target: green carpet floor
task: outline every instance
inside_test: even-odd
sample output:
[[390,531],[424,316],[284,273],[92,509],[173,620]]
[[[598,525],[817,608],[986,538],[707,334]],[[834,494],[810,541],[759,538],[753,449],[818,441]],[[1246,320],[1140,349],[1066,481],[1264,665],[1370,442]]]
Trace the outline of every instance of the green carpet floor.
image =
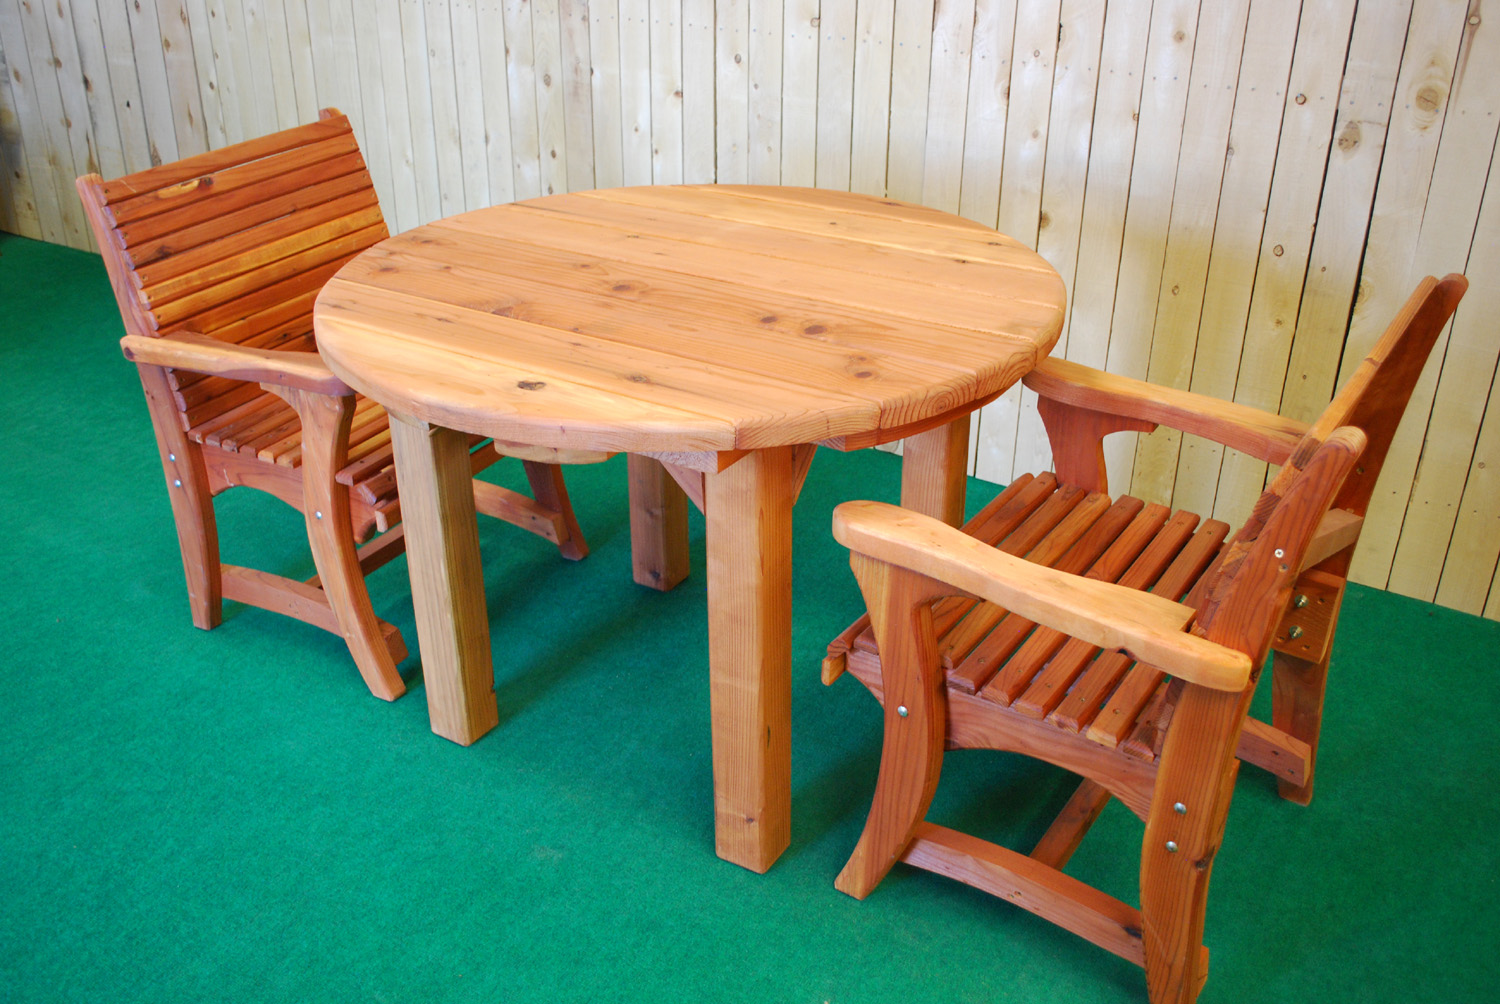
[[[430,734],[417,657],[401,666],[414,690],[393,705],[369,697],[338,638],[234,603],[213,633],[192,628],[161,474],[135,374],[116,349],[120,325],[98,258],[0,234],[0,470],[4,696],[0,703],[0,1001],[367,1001],[1144,1002],[1140,970],[1027,914],[958,885],[901,867],[863,904],[831,886],[862,825],[878,761],[879,713],[852,678],[825,689],[817,679],[822,647],[860,608],[845,556],[828,532],[831,507],[849,497],[895,498],[900,469],[892,455],[820,453],[796,516],[793,845],[764,877],[713,856],[701,521],[694,522],[694,576],[667,595],[631,583],[623,459],[568,474],[592,556],[574,566],[540,540],[486,520],[480,525],[502,724],[468,750]],[[1268,776],[1243,772],[1210,897],[1207,938],[1213,961],[1202,1001],[1445,1002],[1494,1000],[1500,976],[1497,624],[1357,586],[1350,591],[1335,657],[1317,799],[1306,809],[1279,801]],[[933,818],[1019,844],[1036,838],[1069,791],[1063,776],[1004,755],[952,755]],[[299,515],[262,495],[232,492],[220,499],[226,560],[310,575]],[[1140,824],[1113,804],[1069,870],[1133,901]],[[371,577],[377,611],[416,642],[403,558]],[[975,482],[970,495],[981,504],[994,489]],[[519,486],[518,464],[495,476]]]

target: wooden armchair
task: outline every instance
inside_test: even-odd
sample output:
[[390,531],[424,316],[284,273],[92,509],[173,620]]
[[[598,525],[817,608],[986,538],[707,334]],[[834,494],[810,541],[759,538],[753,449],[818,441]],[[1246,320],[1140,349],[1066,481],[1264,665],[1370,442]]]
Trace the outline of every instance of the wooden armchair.
[[[399,630],[374,616],[363,576],[404,550],[390,437],[383,408],[357,395],[325,366],[314,349],[312,305],[323,284],[350,258],[388,236],[373,188],[347,118],[325,109],[317,122],[106,182],[94,174],[78,179],[77,187],[104,259],[127,332],[121,343],[125,356],[137,364],[166,476],[195,626],[209,630],[220,622],[224,597],[285,614],[343,636],[371,693],[391,701],[406,690],[395,665],[407,655]],[[303,512],[318,576],[306,582],[220,562],[213,496],[241,484],[267,492]],[[527,459],[525,468],[536,499],[483,482],[474,481],[477,509],[544,536],[572,560],[587,554],[558,466]],[[501,457],[491,442],[471,451],[475,473]],[[378,530],[385,535],[356,550]]]
[[[1039,393],[1058,472],[1018,479],[962,530],[879,502],[849,502],[835,510],[834,534],[846,546],[870,612],[830,645],[825,681],[848,669],[884,704],[884,746],[874,800],[863,834],[835,885],[858,899],[868,895],[898,859],[1009,900],[1144,967],[1153,1004],[1194,1001],[1208,972],[1202,937],[1207,888],[1241,758],[1275,772],[1283,796],[1305,803],[1310,797],[1328,660],[1349,561],[1384,456],[1428,353],[1467,286],[1457,275],[1424,281],[1345,387],[1312,426],[1056,361],[1041,365],[1026,383]],[[1102,436],[1121,429],[1151,429],[1160,421],[1216,440],[1283,466],[1244,526],[1232,535],[1224,523],[1104,494]],[[1025,855],[925,821],[947,747],[1017,751],[1082,775],[1082,784],[1037,846]],[[1061,870],[1111,796],[1144,820],[1138,909],[1064,874]],[[1248,719],[1247,710],[1262,665],[1274,649],[1273,724]]]

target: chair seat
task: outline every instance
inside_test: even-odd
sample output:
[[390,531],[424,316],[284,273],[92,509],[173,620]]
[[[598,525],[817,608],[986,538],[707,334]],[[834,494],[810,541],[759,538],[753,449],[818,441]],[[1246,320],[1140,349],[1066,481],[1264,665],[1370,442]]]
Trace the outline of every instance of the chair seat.
[[[1104,651],[1051,629],[1041,627],[988,601],[952,596],[933,603],[933,622],[948,689],[970,695],[1145,761],[1156,759],[1175,691],[1165,674],[1116,650]],[[968,534],[1003,551],[1051,567],[1188,602],[1222,548],[1230,529],[1225,523],[1125,496],[1114,499],[1060,483],[1051,473],[1019,478],[963,528]],[[836,667],[841,658],[857,678],[879,694],[880,663],[873,629],[865,615],[829,646],[829,659]]]

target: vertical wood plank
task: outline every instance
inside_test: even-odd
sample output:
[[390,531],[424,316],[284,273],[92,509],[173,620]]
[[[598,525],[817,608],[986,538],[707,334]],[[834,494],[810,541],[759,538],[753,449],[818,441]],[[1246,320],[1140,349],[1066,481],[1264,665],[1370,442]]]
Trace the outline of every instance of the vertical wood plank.
[[[162,52],[167,81],[172,98],[171,114],[179,157],[185,157],[208,150],[208,138],[201,95],[197,83],[197,70],[188,13],[184,0],[157,0],[159,36],[157,42]],[[275,131],[273,124],[265,131]]]
[[[585,190],[595,187],[592,110],[592,92],[590,78],[590,52],[588,6],[587,0],[559,0],[559,22],[563,78],[564,133],[568,149],[566,176],[567,190]],[[617,85],[611,100],[618,106]]]
[[485,0],[478,5],[477,21],[481,51],[484,55],[481,64],[485,128],[486,152],[491,200],[498,205],[515,199],[514,160],[511,129],[511,105],[506,54],[508,50],[503,8],[499,0]]
[[929,87],[932,64],[932,38],[935,0],[895,0],[891,66],[889,138],[886,162],[886,195],[903,201],[918,202],[922,201],[924,158],[927,130]]
[[[1197,26],[1198,5],[1195,0],[1168,0],[1153,6],[1144,85],[1141,94],[1139,121],[1106,368],[1113,372],[1140,378],[1146,376],[1152,329],[1161,283],[1183,125]],[[1110,482],[1118,491],[1131,483],[1136,433],[1122,433],[1104,441]]]
[[527,0],[505,0],[503,5],[512,136],[511,144],[514,161],[514,181],[515,199],[522,200],[542,195],[541,154],[538,112],[537,76],[532,41],[532,4]]
[[[1039,236],[1043,182],[1059,34],[1059,4],[1046,2],[1018,4],[1015,27],[999,197],[997,229],[1036,249]],[[993,481],[1008,482],[1018,470],[1015,465],[1023,388],[1016,384],[979,413],[976,475]]]
[[848,191],[850,183],[852,122],[849,113],[853,101],[854,66],[855,4],[849,2],[832,2],[821,5],[819,17],[819,54],[818,61],[815,183],[817,187]]
[[1093,121],[1075,281],[1066,332],[1067,344],[1066,358],[1102,369],[1106,360],[1129,190],[1129,175],[1118,166],[1133,163],[1141,82],[1143,77],[1150,8],[1149,0],[1116,0],[1107,5],[1099,73],[1098,94]]
[[749,0],[716,0],[714,34],[716,182],[728,184],[743,184],[749,181],[749,68],[747,64],[749,33]]
[[397,72],[393,69],[404,64],[400,4],[384,3],[376,7],[377,50],[380,62],[387,68],[382,86],[387,134],[385,138],[389,152],[392,190],[391,203],[385,211],[388,227],[394,232],[401,232],[417,225],[420,210],[412,135],[411,112],[407,99],[406,71]]
[[781,141],[784,13],[780,0],[751,0],[749,7],[749,38],[747,48],[749,97],[747,155],[748,181],[753,184],[778,185],[781,177]]
[[[1465,325],[1454,324],[1433,349],[1433,356],[1415,390],[1386,462],[1396,484],[1412,486],[1394,550],[1389,583],[1390,590],[1429,601],[1435,597],[1443,566],[1434,558],[1448,550],[1466,477],[1500,355],[1500,343],[1492,326],[1482,334],[1471,319],[1476,311],[1467,303]],[[1478,69],[1500,65],[1500,30],[1484,25],[1482,17],[1479,24],[1466,25],[1450,102],[1415,257],[1415,272],[1442,274],[1452,271],[1493,275],[1500,256],[1500,218],[1493,193],[1486,199],[1499,122],[1493,112],[1500,104],[1500,75]],[[1482,294],[1475,304],[1481,317],[1486,306]],[[1500,517],[1499,499],[1494,507]]]
[[975,25],[974,0],[954,0],[936,4],[932,46],[932,58],[921,200],[924,204],[950,212],[957,212],[960,204],[965,130],[969,92],[967,84],[971,71],[971,50]]
[[[1061,12],[1060,38],[1056,55],[1037,245],[1038,252],[1059,272],[1067,291],[1069,305],[1064,318],[1071,318],[1071,303],[1076,278],[1093,117],[1103,39],[1105,5],[1102,0],[1066,3]],[[1016,447],[1015,470],[1029,472],[1051,470],[1051,452],[1033,392],[1022,388]],[[1051,354],[1065,358],[1067,354],[1066,326]]]
[[786,0],[783,52],[783,94],[781,114],[781,183],[792,186],[812,187],[816,179],[818,61],[820,31],[818,0]]
[[959,211],[963,216],[992,227],[997,225],[1000,181],[1003,163],[1011,65],[1013,54],[1017,0],[977,0],[970,60],[969,92],[964,140]]
[[388,218],[393,218],[396,200],[391,134],[384,91],[387,72],[382,63],[378,20],[371,16],[360,16],[350,7],[347,19],[342,18],[341,44],[354,49],[363,131],[356,134],[383,211]]
[[458,82],[455,74],[454,43],[450,0],[423,0],[423,8],[430,104],[424,111],[434,134],[439,193],[438,211],[441,216],[452,215],[467,209],[465,191],[465,166],[458,106]]
[[8,13],[0,10],[0,170],[7,182],[0,201],[4,206],[0,220],[0,228],[34,239],[43,239],[43,232],[31,183],[31,170],[26,158],[21,118],[12,89],[12,75],[5,45],[4,21]]
[[[117,118],[97,0],[74,0],[70,11],[88,112],[93,151],[99,173],[108,180],[127,173],[121,133]],[[52,10],[62,12],[70,8],[59,5]],[[8,207],[0,207],[1,213]]]
[[531,4],[531,33],[534,49],[541,194],[568,192],[569,165],[564,92],[567,86],[563,73],[559,0],[535,0]]
[[489,182],[489,168],[484,101],[484,84],[481,71],[483,57],[478,21],[477,0],[451,0],[450,23],[453,41],[453,73],[456,91],[456,110],[463,184],[463,203],[465,210],[482,208],[493,204]]
[[886,195],[886,172],[891,110],[891,77],[893,61],[894,0],[859,0],[856,6],[853,101],[852,112],[850,190],[877,196]]
[[714,0],[682,0],[682,107],[683,181],[687,183],[711,183],[716,180],[714,159],[716,150],[714,55],[715,51]]
[[[279,129],[290,128],[302,123],[297,104],[296,80],[293,68],[289,24],[286,12],[286,0],[265,0],[264,9],[266,56],[268,71],[273,85],[275,120]],[[195,57],[200,33],[195,31],[194,36]],[[210,135],[210,147],[214,147],[213,137]],[[201,61],[197,64],[201,73],[203,65]],[[205,106],[205,116],[210,114]]]
[[[1329,155],[1355,4],[1353,0],[1305,0],[1295,37],[1293,59],[1281,115],[1280,129],[1245,327],[1235,358],[1229,327],[1208,345],[1201,364],[1195,359],[1192,389],[1273,412],[1279,410],[1286,367],[1303,293],[1322,188],[1322,172]],[[1243,522],[1264,485],[1266,465],[1241,454],[1228,453],[1214,444],[1190,438],[1185,440],[1177,480],[1188,487],[1177,504],[1236,525]],[[1244,131],[1238,111],[1230,136],[1237,157],[1245,156]],[[1260,18],[1261,7],[1252,8],[1252,19]]]
[[625,81],[622,74],[622,32],[628,0],[590,0],[588,5],[590,50],[593,71],[592,76],[593,138],[596,184],[600,187],[614,187],[624,183],[624,120],[622,106],[625,102]]
[[681,0],[650,0],[651,33],[650,37],[652,181],[657,184],[675,184],[683,181],[683,90]]
[[288,44],[291,50],[292,71],[299,123],[314,121],[319,111],[316,88],[313,50],[307,10],[307,0],[284,0],[287,17]]
[[[1448,106],[1458,53],[1468,15],[1468,0],[1432,0],[1414,5],[1403,54],[1368,235],[1355,306],[1338,371],[1345,380],[1405,300],[1421,271],[1417,257],[1430,192],[1442,201],[1454,193],[1432,190],[1435,161]],[[1398,430],[1375,490],[1350,574],[1355,581],[1385,587],[1411,488],[1420,441],[1411,443],[1411,433]],[[1429,370],[1414,393],[1403,427],[1424,429],[1436,370]]]
[[[1229,157],[1230,123],[1235,110],[1249,10],[1248,0],[1230,0],[1204,5],[1199,16],[1195,48],[1200,57],[1193,60],[1166,245],[1147,364],[1147,380],[1167,387],[1186,388],[1190,384],[1214,251],[1221,261],[1228,255],[1227,242],[1238,238],[1229,219],[1222,235],[1216,224],[1222,207],[1231,218],[1243,207],[1249,209],[1250,248],[1259,243],[1260,213],[1255,203],[1225,204],[1221,199]],[[1171,499],[1181,437],[1175,430],[1159,429],[1156,433],[1138,438],[1131,491],[1143,498]],[[1249,197],[1253,200],[1267,191],[1262,185]]]
[[[596,149],[596,186],[602,188],[617,184],[649,185],[653,179],[652,118],[653,55],[651,49],[652,27],[650,0],[620,0],[619,25],[619,70],[617,83],[611,83],[606,72],[597,69],[594,109],[595,118],[601,115],[601,105],[620,107],[622,162],[617,181],[604,170],[604,150]],[[613,99],[609,95],[612,88],[619,92]],[[596,126],[596,148],[600,133]],[[601,65],[596,54],[596,67]]]
[[[29,56],[30,78],[19,68],[19,55],[12,65],[12,80],[18,89],[27,91],[28,103],[17,107],[30,111],[31,132],[36,141],[27,144],[32,166],[34,194],[40,177],[47,176],[52,189],[48,215],[55,211],[58,222],[56,231],[57,242],[81,249],[89,247],[88,229],[79,201],[66,186],[69,178],[85,172],[75,168],[75,136],[69,136],[68,121],[56,66],[73,64],[74,54],[59,54],[52,44],[44,12],[28,3],[18,6],[18,18],[1,28],[9,27],[0,42],[10,52]],[[87,148],[85,144],[83,162],[87,163]]]
[[[125,4],[99,3],[95,8],[99,15],[100,30],[105,39],[114,40],[114,44],[104,46],[116,121],[120,130],[126,173],[144,170],[159,162],[153,159],[154,151],[148,134],[139,81],[132,46],[123,43],[131,33]],[[211,46],[207,44],[207,16],[203,11],[203,0],[195,0],[190,6],[190,17],[194,25],[194,54],[200,69],[200,96],[206,86],[201,76],[204,66],[212,68]],[[204,101],[210,137],[223,144],[222,118],[217,113],[217,98],[213,109]],[[197,29],[200,24],[204,40],[201,49]]]
[[406,80],[406,95],[417,197],[416,223],[421,224],[442,217],[440,172],[438,164],[437,141],[432,112],[432,81],[428,67],[427,22],[421,0],[399,0],[404,69]]

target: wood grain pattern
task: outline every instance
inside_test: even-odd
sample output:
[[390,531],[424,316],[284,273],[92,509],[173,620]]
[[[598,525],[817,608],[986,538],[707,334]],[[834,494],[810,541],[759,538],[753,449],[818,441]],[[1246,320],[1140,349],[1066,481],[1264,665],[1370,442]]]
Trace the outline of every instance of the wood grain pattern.
[[[603,0],[599,3],[435,0],[372,4],[373,15],[347,0],[0,1],[0,165],[0,229],[85,248],[89,239],[67,185],[95,166],[106,178],[313,119],[320,104],[345,108],[365,148],[386,219],[400,232],[454,211],[580,187],[727,181],[855,188],[915,201],[1037,234],[1038,248],[1064,276],[1072,300],[1059,354],[1307,420],[1329,400],[1342,359],[1359,359],[1378,322],[1418,274],[1492,271],[1477,193],[1491,192],[1495,26],[1464,0],[1258,0],[1226,2],[951,0]],[[1497,525],[1500,495],[1484,489],[1483,393],[1500,364],[1467,351],[1441,359],[1418,392],[1421,413],[1398,440],[1391,484],[1378,498],[1362,580],[1474,612],[1490,608],[1500,549],[1452,547],[1460,512],[1466,527]],[[1207,442],[1161,433],[1143,449],[1141,490],[1171,489],[1175,501],[1239,524],[1267,481],[1267,464]],[[970,469],[997,480],[1050,465],[1030,391],[1000,399],[974,426]],[[1110,447],[1118,461],[1134,459],[1129,444]]]
[[800,190],[719,187],[637,190],[571,195],[468,214],[393,238],[330,281],[318,303],[319,345],[335,372],[358,375],[359,387],[420,419],[532,445],[636,452],[745,449],[823,441],[943,418],[1014,383],[1050,345],[1061,325],[1062,286],[1041,259],[994,234],[914,207]]

